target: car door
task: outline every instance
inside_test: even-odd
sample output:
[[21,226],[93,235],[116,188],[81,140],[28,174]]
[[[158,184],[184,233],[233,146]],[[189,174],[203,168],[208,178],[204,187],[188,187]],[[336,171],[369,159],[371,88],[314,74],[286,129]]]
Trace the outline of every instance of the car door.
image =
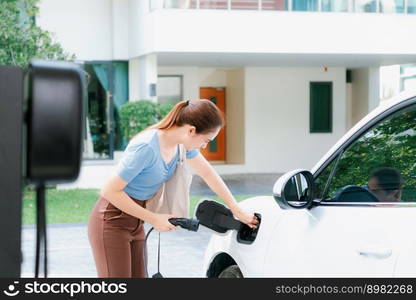
[[367,277],[416,276],[416,209],[416,108],[414,99],[392,108],[375,119],[339,148],[334,154],[315,174],[316,198],[321,201],[310,209],[287,210],[274,230],[274,235],[268,246],[263,276],[272,277],[280,276],[327,277]]

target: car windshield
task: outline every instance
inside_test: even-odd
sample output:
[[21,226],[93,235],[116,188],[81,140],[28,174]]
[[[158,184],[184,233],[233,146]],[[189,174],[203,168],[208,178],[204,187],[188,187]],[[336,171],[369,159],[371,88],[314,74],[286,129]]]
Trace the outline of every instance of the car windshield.
[[316,191],[315,196],[325,201],[348,202],[416,202],[416,104],[408,108],[404,109],[384,119],[365,133],[331,161],[316,179]]

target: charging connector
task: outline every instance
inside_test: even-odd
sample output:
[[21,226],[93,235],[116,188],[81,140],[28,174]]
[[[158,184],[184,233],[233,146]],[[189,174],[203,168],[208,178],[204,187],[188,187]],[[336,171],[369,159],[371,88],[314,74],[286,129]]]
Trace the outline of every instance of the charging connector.
[[197,219],[189,218],[191,219],[185,218],[172,218],[168,221],[172,224],[176,226],[179,226],[190,231],[197,231],[199,227],[199,222]]

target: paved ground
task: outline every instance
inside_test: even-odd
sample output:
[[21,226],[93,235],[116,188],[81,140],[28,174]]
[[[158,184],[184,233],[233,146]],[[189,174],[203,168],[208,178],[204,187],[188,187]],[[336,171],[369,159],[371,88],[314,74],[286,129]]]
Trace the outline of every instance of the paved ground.
[[[95,267],[87,236],[87,230],[85,222],[75,224],[54,224],[48,226],[48,257],[49,277],[96,277]],[[181,229],[171,232],[161,233],[161,273],[166,277],[204,277],[202,270],[202,263],[206,246],[211,235],[211,231],[201,226],[198,232],[191,232]],[[222,176],[233,194],[252,194],[265,195],[270,194],[275,180],[280,176],[277,174],[257,174],[259,175],[231,176]],[[22,233],[22,248],[23,254],[22,277],[34,277],[35,231],[35,226],[24,226]],[[150,276],[157,271],[157,232],[152,232],[148,239],[149,272]],[[206,185],[196,175],[191,188],[191,195],[208,195],[212,193]],[[145,224],[145,231],[149,231],[149,225]]]
[[[274,183],[282,174],[246,174],[242,175],[225,175],[221,176],[230,190],[234,195],[243,194],[266,195],[271,195]],[[214,194],[205,183],[199,176],[194,176],[192,182],[190,191],[192,195],[212,195]]]
[[[86,224],[80,223],[76,224],[57,224],[48,226],[48,267],[49,277],[96,277],[96,271],[87,237],[87,231]],[[171,232],[161,233],[161,264],[160,269],[162,274],[166,277],[202,277],[202,263],[205,249],[209,240],[211,233],[208,229],[201,227],[198,232],[192,232],[181,229]],[[23,260],[22,269],[22,277],[34,277],[34,271],[35,241],[36,236],[34,226],[27,226],[23,228],[22,239]],[[157,272],[157,242],[158,233],[153,231],[149,237],[148,242],[149,267],[148,271],[150,276]],[[145,224],[146,232],[149,230],[148,224]]]

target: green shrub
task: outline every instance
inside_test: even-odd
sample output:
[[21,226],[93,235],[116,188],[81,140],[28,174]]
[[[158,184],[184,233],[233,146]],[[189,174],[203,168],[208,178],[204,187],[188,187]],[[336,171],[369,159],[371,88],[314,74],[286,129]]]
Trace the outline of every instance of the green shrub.
[[171,111],[175,104],[170,102],[168,103],[162,103],[157,105],[158,111],[159,116],[160,120],[165,116]]
[[170,103],[164,103],[160,104],[147,100],[141,100],[139,101],[129,102],[121,106],[120,113],[120,123],[123,136],[130,140],[134,135],[148,127],[157,123],[172,109],[174,105]]

